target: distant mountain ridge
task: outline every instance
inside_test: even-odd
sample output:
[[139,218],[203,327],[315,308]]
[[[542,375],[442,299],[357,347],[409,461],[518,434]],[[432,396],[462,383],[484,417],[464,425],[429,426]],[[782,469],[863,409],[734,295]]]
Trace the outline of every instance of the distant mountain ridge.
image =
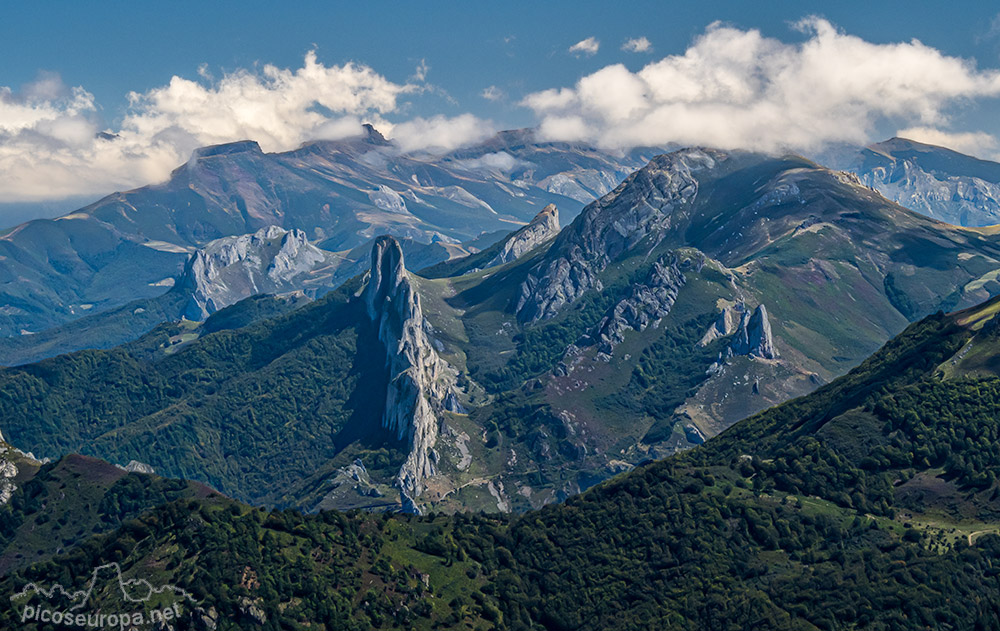
[[655,152],[642,149],[616,156],[584,145],[535,142],[531,130],[506,132],[485,143],[443,156],[405,154],[369,126],[361,137],[339,141],[316,141],[290,152],[266,155],[253,140],[200,149],[164,183],[115,194],[58,219],[31,221],[0,235],[0,336],[35,333],[81,316],[113,308],[135,299],[156,297],[164,283],[180,274],[190,252],[215,239],[252,233],[269,226],[302,230],[311,244],[329,251],[345,253],[383,234],[423,243],[441,243],[444,247],[479,237],[484,232],[508,231],[528,222],[547,204],[556,203],[571,217],[587,202],[607,192]]
[[987,226],[1000,223],[1000,163],[976,158],[945,148],[896,137],[867,147],[853,155],[834,161],[837,167],[856,173],[863,183],[876,189],[886,197],[914,211],[954,225],[974,227]]
[[[852,368],[910,322],[927,314],[976,304],[1000,292],[1000,237],[990,230],[957,228],[904,209],[847,175],[802,159],[695,147],[656,157],[556,233],[553,210],[484,251],[416,273],[403,267],[403,244],[390,237],[377,238],[367,272],[307,306],[248,319],[262,299],[248,299],[213,315],[202,325],[166,324],[136,342],[106,351],[85,351],[0,372],[2,430],[16,445],[52,457],[75,450],[116,460],[148,462],[160,473],[200,478],[236,498],[279,507],[518,511],[562,500],[645,460],[695,446],[758,411],[814,390]],[[519,237],[530,237],[513,261],[489,265]]]

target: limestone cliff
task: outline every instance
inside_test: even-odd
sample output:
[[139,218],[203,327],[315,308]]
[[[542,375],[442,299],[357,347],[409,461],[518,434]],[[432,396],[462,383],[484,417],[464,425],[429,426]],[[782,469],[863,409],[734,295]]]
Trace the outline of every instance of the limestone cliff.
[[398,242],[389,236],[376,239],[372,251],[370,272],[363,296],[368,314],[377,327],[379,340],[385,345],[389,382],[382,425],[395,434],[398,439],[409,441],[409,453],[398,474],[396,482],[403,497],[404,507],[414,511],[413,502],[422,491],[424,479],[436,473],[437,453],[433,450],[438,436],[438,416],[452,393],[453,376],[447,364],[439,358],[427,335],[428,326],[423,315],[419,297],[405,270],[402,251]]
[[251,234],[223,238],[211,242],[194,253],[189,260],[179,284],[192,294],[182,314],[190,320],[202,320],[212,313],[250,296],[261,293],[278,293],[306,288],[311,284],[323,285],[321,269],[331,267],[333,255],[310,244],[304,232],[297,230],[288,231],[276,226],[269,226]]
[[558,210],[554,204],[549,204],[525,226],[507,238],[503,244],[499,253],[485,267],[501,265],[514,260],[556,235],[560,230]]
[[631,176],[613,192],[586,207],[579,217],[557,237],[545,259],[534,267],[520,289],[515,306],[519,321],[528,322],[551,317],[591,289],[601,290],[602,286],[598,276],[612,261],[651,235],[655,237],[670,228],[676,220],[675,213],[682,211],[697,195],[699,184],[694,174],[727,159],[727,154],[711,150],[689,149],[657,157],[644,168]]
[[678,266],[677,256],[670,255],[654,263],[645,282],[634,286],[629,296],[618,302],[597,326],[595,337],[599,345],[599,351],[605,358],[611,355],[613,348],[623,341],[625,330],[643,331],[650,325],[658,326],[660,320],[669,313],[675,302],[679,291],[686,281]]

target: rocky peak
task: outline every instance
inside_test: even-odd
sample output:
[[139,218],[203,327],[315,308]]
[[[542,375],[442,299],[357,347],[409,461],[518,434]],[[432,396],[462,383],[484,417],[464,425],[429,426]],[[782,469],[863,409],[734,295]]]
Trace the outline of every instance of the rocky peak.
[[382,235],[373,244],[368,281],[362,296],[369,315],[378,328],[378,337],[385,347],[389,381],[382,424],[400,440],[408,440],[410,451],[398,474],[396,482],[403,498],[404,508],[416,510],[413,502],[422,491],[424,479],[436,473],[437,454],[434,450],[438,434],[438,416],[454,395],[452,370],[438,356],[427,334],[429,327],[423,316],[419,297],[405,270],[402,249],[394,238]]
[[590,289],[602,289],[598,275],[609,263],[634,247],[651,234],[658,234],[670,228],[675,220],[674,214],[682,211],[695,199],[699,186],[695,174],[728,159],[727,153],[705,149],[686,149],[656,157],[645,167],[632,175],[615,190],[585,208],[577,219],[559,234],[546,257],[533,268],[522,286],[515,307],[520,321],[525,322],[553,317],[564,306],[574,301]]
[[507,238],[497,256],[488,263],[486,267],[501,265],[514,260],[556,235],[560,230],[558,210],[554,204],[549,204],[526,225]]
[[192,254],[177,287],[190,292],[190,298],[183,315],[190,320],[202,320],[212,313],[250,296],[262,293],[277,293],[300,289],[304,281],[312,276],[315,270],[329,262],[331,255],[310,244],[304,232],[300,230],[287,231],[277,226],[267,226],[252,234],[221,238],[211,242]]
[[749,310],[744,309],[739,324],[736,329],[730,348],[734,355],[744,355],[768,359],[775,359],[779,355],[774,343],[766,307],[761,303],[751,314]]
[[364,123],[362,126],[363,130],[363,139],[370,144],[381,145],[387,146],[391,144],[374,126],[368,123]]
[[729,336],[735,332],[737,323],[737,319],[743,311],[743,306],[740,304],[732,306],[724,306],[718,317],[699,342],[699,346],[706,346],[717,339]]

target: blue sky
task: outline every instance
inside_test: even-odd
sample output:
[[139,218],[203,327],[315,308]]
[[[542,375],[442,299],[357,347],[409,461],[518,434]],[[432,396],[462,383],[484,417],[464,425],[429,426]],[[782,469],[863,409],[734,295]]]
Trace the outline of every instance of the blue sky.
[[[8,178],[15,183],[0,187],[0,201],[33,200],[97,192],[157,179],[186,155],[193,144],[226,140],[229,135],[256,133],[258,126],[236,126],[228,132],[215,121],[178,123],[178,118],[199,116],[181,108],[165,118],[159,108],[172,98],[197,100],[198,93],[163,90],[177,76],[203,86],[213,99],[205,106],[217,108],[226,96],[213,92],[223,78],[241,73],[260,77],[266,64],[295,73],[311,50],[320,68],[340,68],[351,61],[378,74],[378,99],[361,106],[312,107],[332,119],[321,126],[312,121],[296,135],[284,129],[259,138],[268,150],[282,150],[316,133],[336,135],[359,120],[378,119],[388,126],[418,120],[393,130],[418,148],[439,137],[445,149],[486,129],[541,125],[556,136],[610,144],[635,144],[660,121],[693,115],[675,104],[624,125],[619,119],[639,105],[595,103],[576,82],[596,74],[597,91],[627,90],[646,65],[669,56],[683,55],[719,21],[733,31],[717,31],[701,63],[732,52],[742,34],[760,32],[763,51],[778,43],[792,48],[777,55],[772,67],[798,55],[794,47],[820,38],[816,27],[795,26],[810,14],[823,17],[842,35],[880,48],[883,64],[900,63],[891,46],[916,39],[936,54],[976,65],[964,85],[927,82],[928,102],[908,94],[904,111],[888,111],[873,102],[846,101],[842,109],[860,108],[851,119],[834,116],[840,104],[796,121],[800,129],[779,140],[790,148],[813,148],[818,142],[874,140],[904,128],[944,134],[962,149],[994,156],[1000,131],[1000,108],[992,72],[1000,67],[1000,8],[989,2],[930,3],[845,1],[836,3],[770,2],[362,2],[243,2],[39,2],[6,4],[0,15],[0,91],[6,85],[8,102],[57,112],[39,128],[4,126],[4,110],[0,109],[0,168],[23,163],[29,154],[32,172]],[[762,123],[760,135],[772,134],[785,104],[766,100],[750,110],[742,128],[711,134],[717,125],[710,119],[684,126],[704,130],[680,141],[728,144],[771,145],[752,133],[753,116],[770,117],[772,127]],[[89,144],[93,128],[119,132],[123,123],[133,138],[113,153]],[[600,44],[595,53],[570,53],[570,47],[591,37]],[[651,51],[623,52],[624,41],[646,37]],[[142,120],[129,119],[136,108],[127,95],[144,94]],[[846,139],[832,130],[849,124],[866,129]],[[893,68],[873,68],[875,85],[891,76]],[[844,40],[823,54],[837,55],[853,42]],[[921,63],[923,49],[902,51]],[[32,178],[33,172],[47,175],[44,187]],[[719,111],[718,120],[732,119],[732,111]],[[667,124],[657,143],[673,133]],[[315,83],[303,82],[301,89],[315,89]],[[734,46],[721,53],[723,39]],[[126,164],[122,156],[142,156]],[[563,87],[572,92],[545,94]]]
[[[110,120],[121,116],[129,90],[142,92],[165,83],[174,75],[194,78],[203,63],[216,75],[262,62],[290,68],[301,64],[303,55],[315,46],[320,60],[328,64],[358,61],[401,83],[423,59],[430,67],[428,78],[459,102],[455,104],[441,97],[416,100],[415,112],[426,115],[470,110],[518,126],[534,124],[531,112],[515,105],[517,98],[541,89],[567,84],[610,63],[623,62],[635,70],[654,57],[679,53],[712,22],[720,20],[790,42],[802,37],[788,23],[812,14],[821,15],[849,33],[879,44],[917,39],[948,54],[977,60],[981,66],[1000,66],[1000,32],[990,32],[1000,6],[990,2],[750,2],[386,2],[278,2],[245,1],[181,2],[28,2],[5,6],[0,24],[0,85],[17,86],[32,81],[40,70],[58,72],[68,85],[81,85],[94,94]],[[589,36],[601,41],[600,51],[592,57],[573,57],[566,49]],[[646,36],[653,45],[653,55],[626,54],[619,49],[623,41]],[[500,87],[511,99],[493,104],[478,95],[491,84]]]

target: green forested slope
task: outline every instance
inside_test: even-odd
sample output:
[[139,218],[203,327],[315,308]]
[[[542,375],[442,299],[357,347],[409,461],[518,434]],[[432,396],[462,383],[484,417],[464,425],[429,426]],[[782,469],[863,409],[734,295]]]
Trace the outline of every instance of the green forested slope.
[[361,305],[348,299],[353,286],[347,287],[287,316],[273,318],[235,331],[227,329],[226,317],[242,325],[241,314],[224,310],[205,323],[209,333],[197,339],[182,325],[165,325],[133,344],[106,351],[82,351],[23,367],[0,370],[0,410],[4,435],[15,445],[28,445],[40,457],[80,452],[118,462],[144,461],[165,475],[197,479],[239,499],[284,504],[294,502],[295,487],[332,463],[348,446],[381,448],[384,438],[379,433],[386,378],[382,353],[358,351],[380,347]]
[[[109,558],[121,561],[129,574],[186,585],[223,628],[323,628],[673,629],[990,629],[1000,626],[1000,508],[996,478],[999,469],[1000,379],[959,373],[963,359],[997,343],[997,331],[969,312],[955,316],[935,315],[918,322],[850,374],[808,396],[753,417],[690,452],[640,467],[561,504],[508,518],[469,515],[417,517],[330,513],[309,517],[290,512],[267,512],[221,501],[173,503],[128,524],[113,535],[92,540],[52,565],[43,564],[6,576],[0,588],[11,590],[29,580],[45,580],[56,568],[78,577]],[[266,615],[262,624],[252,622],[251,603]]]

